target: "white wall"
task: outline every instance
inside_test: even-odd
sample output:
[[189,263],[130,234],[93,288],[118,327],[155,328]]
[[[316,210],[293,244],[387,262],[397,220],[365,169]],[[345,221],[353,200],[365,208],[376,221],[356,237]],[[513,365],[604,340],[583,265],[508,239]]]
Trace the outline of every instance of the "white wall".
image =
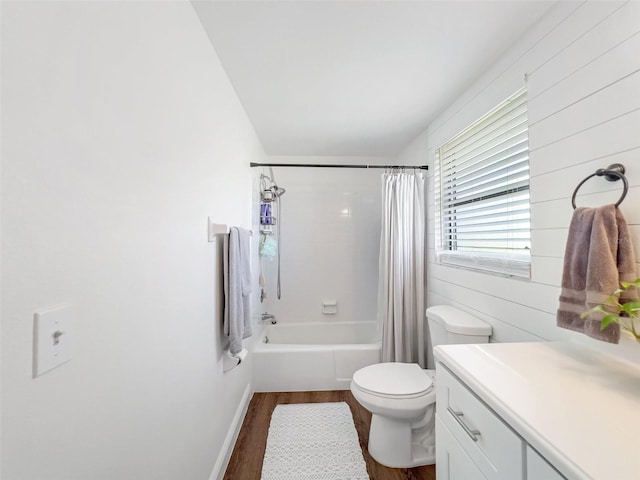
[[[2,83],[2,72],[3,68],[2,63],[2,57],[1,42],[0,45],[0,213],[2,210],[2,178],[1,174],[2,168],[2,161],[3,144],[2,113],[3,92],[1,87]],[[3,442],[2,435],[2,414],[2,401],[1,388],[2,382],[1,378],[2,360],[2,347],[1,336],[0,338],[0,479],[2,475],[2,446]],[[2,258],[0,254],[0,328],[1,330],[2,316],[2,276],[1,272]],[[3,37],[2,20],[2,7],[0,4],[0,41]],[[0,216],[0,253],[2,246],[2,222]]]
[[[223,467],[227,435],[250,392],[250,362],[224,375],[222,369],[220,244],[206,242],[206,216],[211,215],[220,223],[248,225],[250,218],[250,161],[262,161],[263,151],[189,2],[51,2],[2,2],[2,447],[2,480],[147,480],[205,479]],[[33,311],[62,302],[74,304],[75,348],[72,361],[34,380],[31,375]]]
[[[263,260],[267,299],[259,308],[277,315],[278,321],[287,322],[316,321],[374,321],[376,317],[381,198],[381,175],[384,170],[274,167],[273,171],[277,184],[287,190],[281,198],[281,273],[282,297],[279,301],[276,296],[277,261]],[[268,161],[274,163],[385,164],[387,159],[374,157],[272,157]],[[322,304],[324,300],[334,300],[338,302],[336,315],[323,315]],[[270,176],[269,169],[256,169],[255,175],[259,177],[261,171]],[[259,190],[254,192],[256,198],[254,209],[259,207]]]
[[[561,2],[493,67],[430,125],[428,129],[400,154],[396,161],[420,163],[426,152],[431,166],[436,148],[525,84],[526,74],[529,100],[532,238],[532,277],[530,281],[510,279],[444,266],[435,262],[433,230],[433,177],[429,183],[429,269],[428,304],[453,304],[476,314],[494,326],[494,341],[557,340],[571,338],[640,363],[640,349],[634,341],[626,339],[618,346],[608,345],[556,327],[555,322],[565,243],[572,211],[570,200],[574,189],[584,177],[615,162],[626,164],[630,189],[621,209],[630,225],[637,251],[640,256],[640,174],[638,157],[640,150],[640,2]],[[597,177],[584,186],[578,199],[578,205],[593,206],[616,202],[623,186]]]

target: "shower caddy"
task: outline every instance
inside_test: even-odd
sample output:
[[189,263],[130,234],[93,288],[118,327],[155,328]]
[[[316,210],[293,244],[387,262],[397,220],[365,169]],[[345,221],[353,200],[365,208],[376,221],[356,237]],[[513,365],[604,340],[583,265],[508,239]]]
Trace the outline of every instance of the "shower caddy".
[[[275,235],[277,246],[276,252],[277,266],[277,284],[276,288],[277,298],[281,299],[281,267],[280,263],[281,247],[281,225],[278,221],[281,211],[281,204],[280,197],[287,191],[283,188],[278,186],[272,178],[264,174],[260,174],[260,233],[265,236],[263,240],[270,235]],[[264,288],[261,289],[261,303],[265,297]],[[264,281],[261,274],[260,285],[262,288]]]

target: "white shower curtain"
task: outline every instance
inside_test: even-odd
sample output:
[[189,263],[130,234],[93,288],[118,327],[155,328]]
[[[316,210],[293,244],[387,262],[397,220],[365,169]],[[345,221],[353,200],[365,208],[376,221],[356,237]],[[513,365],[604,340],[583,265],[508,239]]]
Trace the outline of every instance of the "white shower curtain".
[[421,172],[416,173],[385,173],[382,177],[382,219],[380,249],[378,311],[379,321],[382,327],[382,362],[418,362],[418,325],[424,314],[424,234],[425,227],[424,192],[424,179]]

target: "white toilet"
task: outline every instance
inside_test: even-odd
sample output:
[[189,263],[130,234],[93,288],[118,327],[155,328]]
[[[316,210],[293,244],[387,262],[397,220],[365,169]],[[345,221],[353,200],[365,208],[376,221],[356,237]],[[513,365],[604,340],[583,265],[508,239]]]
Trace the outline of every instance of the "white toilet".
[[[353,376],[350,389],[357,401],[372,414],[368,446],[369,454],[380,464],[394,468],[406,468],[435,463],[435,370],[424,370],[416,363],[381,363],[365,367],[355,372]],[[491,333],[491,326],[467,313],[451,306],[430,306],[426,312],[432,345],[453,344],[487,343]]]

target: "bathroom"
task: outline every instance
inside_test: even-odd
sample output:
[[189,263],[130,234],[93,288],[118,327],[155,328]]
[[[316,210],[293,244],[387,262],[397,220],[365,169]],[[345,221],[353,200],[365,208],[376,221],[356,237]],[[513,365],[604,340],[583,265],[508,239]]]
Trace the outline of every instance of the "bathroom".
[[[492,343],[568,340],[579,341],[635,364],[640,363],[640,350],[632,340],[610,345],[556,327],[556,315],[573,188],[595,170],[617,162],[626,165],[630,191],[621,207],[639,252],[640,225],[638,155],[640,151],[639,14],[637,2],[530,2],[538,17],[525,28],[517,26],[473,76],[396,150],[377,156],[333,145],[325,150],[301,137],[308,150],[278,151],[277,145],[266,145],[255,119],[250,119],[230,77],[233,57],[224,57],[203,26],[210,14],[207,2],[4,2],[0,4],[2,99],[1,231],[2,305],[1,366],[2,372],[0,477],[4,480],[221,479],[254,387],[252,353],[234,370],[223,372],[226,339],[222,332],[222,241],[207,241],[207,219],[252,229],[257,243],[256,178],[269,169],[250,167],[250,163],[286,162],[426,165],[427,230],[426,305],[452,305],[473,313],[492,327]],[[438,264],[434,236],[434,150],[524,85],[528,87],[531,215],[531,278],[515,279]],[[33,312],[58,304],[71,305],[73,353],[71,361],[33,379]],[[290,228],[296,191],[316,180],[319,187],[331,175],[378,189],[381,171],[346,170],[338,172],[273,167],[273,177],[288,192],[281,198],[283,239]],[[337,301],[338,317],[350,312],[365,322],[375,315],[375,290],[360,288],[372,270],[356,270],[348,295],[320,289],[310,296],[307,319],[319,319],[324,301]],[[283,306],[294,297],[299,279],[283,273],[280,304],[273,286],[273,264],[266,264],[267,301],[281,323],[300,321],[300,307],[289,317]],[[594,179],[583,187],[581,200],[593,206],[616,200],[620,185]],[[372,242],[378,234],[373,227],[368,231],[356,230],[351,240],[354,253],[362,243],[377,262]],[[318,228],[314,248],[331,255],[330,234]],[[251,304],[256,315],[266,310],[254,294]],[[383,139],[370,136],[376,150],[383,151]],[[290,245],[282,245],[283,268]],[[259,33],[261,15],[250,25]],[[254,292],[259,292],[258,275],[254,275]],[[271,122],[279,121],[277,104]],[[367,302],[351,303],[357,295]]]

